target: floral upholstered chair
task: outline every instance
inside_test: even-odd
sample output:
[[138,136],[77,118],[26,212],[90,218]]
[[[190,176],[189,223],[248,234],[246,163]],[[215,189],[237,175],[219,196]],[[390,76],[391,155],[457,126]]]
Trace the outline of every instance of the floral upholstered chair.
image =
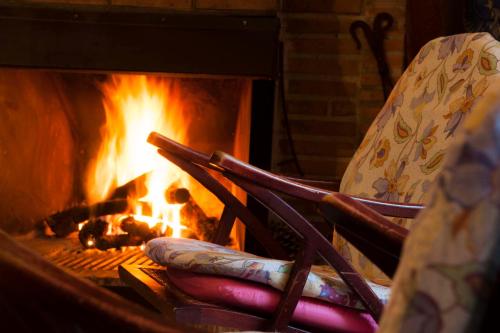
[[[425,203],[429,187],[441,170],[448,146],[455,140],[455,134],[465,118],[476,111],[478,102],[490,92],[500,89],[500,74],[497,67],[500,56],[500,43],[487,33],[456,35],[432,40],[424,46],[399,80],[382,109],[367,132],[365,137],[348,166],[341,183],[340,192],[361,197],[404,203]],[[333,242],[343,255],[350,260],[358,271],[374,282],[389,285],[391,280],[343,238],[335,234]],[[411,230],[413,220],[400,218],[393,221]]]
[[[316,329],[351,332],[408,333],[434,333],[482,332],[495,322],[495,308],[500,289],[500,90],[491,90],[478,101],[475,109],[462,124],[449,148],[438,175],[429,190],[426,208],[416,218],[411,232],[406,239],[400,264],[390,291],[381,285],[369,284],[383,301],[389,300],[379,326],[368,316],[356,295],[344,285],[332,270],[313,266],[304,289],[304,297],[294,311],[293,321],[308,325],[314,324]],[[149,241],[146,252],[153,260],[169,267],[171,281],[186,292],[205,300],[210,300],[239,308],[270,313],[277,303],[277,296],[268,294],[257,285],[267,285],[283,291],[291,269],[290,262],[262,258],[213,244],[189,240],[161,239]],[[200,277],[189,272],[203,273]],[[249,284],[241,280],[254,281]]]
[[[464,122],[450,146],[438,176],[430,187],[426,208],[415,219],[413,229],[406,239],[402,257],[391,290],[382,286],[370,284],[375,293],[384,301],[389,300],[379,326],[368,316],[358,298],[338,277],[332,270],[313,265],[305,286],[302,299],[295,310],[292,321],[313,326],[317,329],[350,332],[409,333],[436,333],[481,332],[494,322],[495,306],[500,289],[500,176],[500,91],[491,91],[477,102],[476,110]],[[159,239],[149,241],[146,251],[153,260],[169,267],[169,277],[173,283],[187,293],[201,299],[249,310],[271,313],[278,303],[277,294],[270,295],[258,285],[272,286],[275,290],[284,290],[291,268],[290,262],[262,258],[213,244],[183,239]],[[199,276],[191,272],[204,273]],[[253,281],[249,284],[242,280]]]
[[479,104],[478,110],[469,116],[458,136],[450,147],[442,170],[434,184],[427,207],[417,218],[410,234],[406,240],[400,265],[396,274],[391,292],[392,296],[381,320],[380,332],[430,333],[439,332],[477,332],[496,331],[491,326],[487,328],[485,321],[498,326],[493,303],[498,295],[500,282],[500,213],[500,90],[485,97]]
[[[416,327],[436,329],[452,327],[453,318],[461,313],[467,318],[455,321],[460,325],[469,324],[468,311],[476,311],[479,299],[475,293],[483,294],[488,280],[498,246],[498,224],[495,187],[498,181],[496,174],[498,132],[500,125],[494,103],[499,98],[500,76],[497,71],[497,63],[500,58],[500,44],[488,34],[466,34],[437,39],[426,45],[403,75],[360,146],[346,172],[340,189],[351,196],[314,188],[250,166],[220,152],[207,156],[153,133],[149,141],[158,146],[162,155],[188,172],[226,204],[218,229],[230,230],[235,217],[239,218],[258,239],[270,235],[243,212],[240,202],[231,201],[206,170],[211,169],[220,173],[253,196],[285,221],[300,237],[301,244],[295,262],[264,258],[226,248],[220,245],[185,239],[160,238],[149,242],[145,251],[153,261],[168,267],[164,272],[169,283],[194,299],[224,306],[221,311],[244,329],[265,328],[273,330],[288,329],[289,322],[315,331],[374,332],[378,329],[377,322],[386,302],[391,300],[382,320],[382,329],[388,332],[410,332]],[[274,192],[284,193],[330,207],[339,213],[338,230],[354,232],[351,221],[361,220],[389,231],[400,247],[408,231],[370,208],[360,197],[407,203],[431,202],[426,212],[417,216],[415,233],[405,247],[405,254],[392,291],[387,285],[390,281],[348,243],[336,235],[335,242],[345,257],[338,254],[327,239]],[[271,325],[244,326],[252,320],[240,312],[262,315]],[[311,266],[314,257],[319,256],[335,269]],[[368,232],[368,240],[377,247],[389,247],[388,243],[374,241],[376,235]],[[213,308],[204,308],[194,313],[206,319]],[[434,196],[427,194],[441,170]],[[468,134],[457,137],[468,117]],[[395,220],[399,224],[411,228],[412,220]],[[394,270],[383,270],[392,274],[400,260],[390,252],[395,261]],[[225,244],[219,240],[226,238],[216,236],[214,243]],[[490,134],[476,134],[483,129]],[[492,203],[484,207],[483,199]],[[476,230],[482,223],[486,229]],[[185,311],[179,318],[187,318]]]

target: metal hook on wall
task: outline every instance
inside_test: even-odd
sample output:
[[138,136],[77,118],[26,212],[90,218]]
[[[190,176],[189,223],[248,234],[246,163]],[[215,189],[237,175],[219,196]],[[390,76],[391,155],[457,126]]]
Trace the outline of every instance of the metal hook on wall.
[[394,85],[391,76],[385,53],[384,44],[384,40],[388,32],[393,25],[394,19],[391,14],[384,12],[376,14],[372,27],[364,21],[358,20],[352,23],[350,27],[350,32],[356,44],[358,49],[361,49],[361,43],[357,33],[359,29],[363,32],[373,54],[377,62],[378,70],[381,80],[385,100],[387,99]]

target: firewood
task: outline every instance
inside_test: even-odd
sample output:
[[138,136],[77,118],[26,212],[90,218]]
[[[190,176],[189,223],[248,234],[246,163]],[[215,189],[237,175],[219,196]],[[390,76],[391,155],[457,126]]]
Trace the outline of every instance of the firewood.
[[[208,217],[194,199],[190,196],[189,200],[187,201],[181,209],[181,221],[188,226],[190,230],[185,232],[185,237],[193,238],[205,241],[210,241],[213,237],[215,233],[216,228],[218,224],[218,220],[214,217]],[[194,234],[189,236],[189,233]]]
[[123,246],[139,245],[142,243],[138,237],[135,237],[128,234],[106,235],[109,223],[101,219],[92,219],[85,223],[79,233],[79,239],[82,245],[86,248],[97,248],[101,250],[106,250],[112,248],[119,248]]
[[158,229],[154,228],[150,228],[148,224],[144,222],[138,221],[130,216],[121,221],[120,228],[129,234],[140,238],[144,241],[148,241],[154,238],[159,236]]
[[198,220],[198,225],[197,229],[198,229],[201,236],[200,238],[201,240],[210,241],[212,240],[215,234],[218,223],[219,222],[217,218],[213,217],[209,217],[203,220],[199,221]]
[[201,208],[191,196],[189,199],[184,205],[181,209],[181,217],[182,221],[186,221],[189,223],[195,223],[198,221],[207,219],[207,216]]
[[[94,247],[103,250],[125,246],[137,246],[154,238],[166,234],[161,232],[161,223],[151,229],[147,223],[138,220],[132,216],[125,217],[120,223],[120,227],[124,234],[112,235],[106,235],[109,223],[97,217],[108,215],[124,213],[128,210],[129,202],[125,199],[105,201],[91,206],[78,206],[55,214],[46,219],[46,222],[57,236],[63,237],[76,230],[79,223],[89,220],[80,230],[79,239],[85,248]],[[213,237],[218,224],[217,217],[208,217],[190,194],[186,188],[177,188],[174,183],[165,192],[165,198],[169,203],[182,204],[181,213],[181,221],[191,227],[183,232],[183,236],[196,239],[210,241]],[[142,205],[143,214],[150,215],[146,212],[151,210],[147,203],[137,202]],[[137,182],[139,178],[135,179],[125,185]],[[120,193],[131,193],[124,190]],[[167,229],[167,236],[171,230]]]
[[116,235],[105,235],[97,239],[96,238],[95,247],[98,249],[103,251],[109,249],[114,248],[118,249],[125,246],[137,246],[141,245],[144,241],[139,237],[128,234],[120,234]]
[[79,233],[79,239],[81,243],[84,247],[89,248],[94,247],[97,239],[102,238],[105,234],[108,228],[108,223],[101,219],[92,219],[83,225],[83,226]]
[[147,178],[150,174],[150,172],[141,175],[128,182],[125,184],[118,187],[109,195],[108,200],[119,199],[125,199],[129,197],[137,198],[141,198],[147,194],[147,189],[145,183]]
[[191,197],[189,190],[185,188],[179,188],[174,185],[170,185],[165,192],[165,198],[168,204],[182,204],[188,202]]
[[159,231],[160,227],[156,227],[150,228],[148,224],[144,222],[138,221],[132,216],[128,216],[121,221],[120,227],[126,234],[106,235],[109,224],[105,221],[101,219],[92,219],[85,223],[79,233],[79,239],[82,245],[86,248],[96,248],[102,250],[113,248],[119,248],[125,246],[138,246],[160,235]]
[[173,204],[185,204],[181,209],[181,219],[183,223],[189,226],[189,228],[182,232],[183,237],[197,239],[207,241],[211,241],[215,234],[218,223],[218,219],[214,217],[208,217],[190,194],[189,189],[176,187],[176,184],[172,184],[165,192],[165,197],[168,203]]
[[114,214],[123,213],[127,211],[128,207],[128,201],[125,199],[120,199],[105,201],[92,205],[84,205],[76,206],[54,214],[45,219],[44,221],[50,228],[54,232],[57,237],[64,237],[77,230],[78,229],[77,225],[82,222],[88,220],[92,217],[97,217]]

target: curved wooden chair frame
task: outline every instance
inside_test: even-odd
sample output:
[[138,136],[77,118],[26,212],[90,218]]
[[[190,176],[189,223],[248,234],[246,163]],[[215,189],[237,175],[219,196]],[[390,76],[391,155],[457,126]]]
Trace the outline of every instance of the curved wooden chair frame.
[[[413,217],[422,207],[418,205],[402,205],[353,197],[313,187],[303,183],[299,180],[282,177],[246,164],[225,153],[217,152],[210,156],[195,151],[157,133],[152,133],[147,140],[159,148],[159,153],[188,173],[218,197],[225,205],[216,234],[212,242],[220,244],[225,243],[236,218],[240,219],[260,243],[267,249],[272,257],[279,258],[286,254],[271,236],[263,224],[257,219],[226,189],[206,169],[210,169],[218,172],[251,195],[284,221],[301,238],[301,244],[287,284],[283,293],[278,307],[270,321],[262,328],[281,331],[289,329],[288,324],[301,295],[314,259],[318,255],[334,268],[349,287],[357,293],[366,308],[377,321],[380,317],[383,307],[381,300],[376,296],[366,282],[319,231],[292,207],[274,192],[279,192],[319,204],[320,210],[328,219],[337,221],[337,230],[366,254],[385,272],[392,276],[397,266],[402,244],[407,234],[407,230],[392,223],[376,210],[395,216]],[[329,200],[325,202],[324,197],[328,196]]]

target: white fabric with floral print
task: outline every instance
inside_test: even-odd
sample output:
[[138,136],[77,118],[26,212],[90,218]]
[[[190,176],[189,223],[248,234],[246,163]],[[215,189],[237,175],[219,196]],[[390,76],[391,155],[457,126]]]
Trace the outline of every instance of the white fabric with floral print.
[[[391,299],[384,312],[380,325],[379,333],[437,333],[492,332],[497,330],[492,327],[484,327],[486,308],[497,294],[494,289],[499,287],[500,267],[500,91],[492,91],[479,102],[478,111],[469,116],[449,150],[442,171],[437,178],[430,195],[428,206],[417,218],[413,229],[405,243],[400,264],[394,280]],[[490,318],[490,325],[497,318]]]
[[[455,133],[467,116],[476,110],[478,102],[489,92],[500,89],[500,77],[497,67],[500,56],[500,43],[487,33],[457,35],[435,39],[424,46],[399,80],[382,109],[367,132],[365,137],[346,170],[340,188],[341,192],[358,196],[383,200],[408,203],[425,203],[428,190],[441,169],[449,145],[453,142]],[[344,257],[348,258],[359,272],[374,282],[388,285],[391,281],[364,256],[337,234],[334,235],[334,243]],[[396,223],[411,229],[412,220],[394,219]]]

